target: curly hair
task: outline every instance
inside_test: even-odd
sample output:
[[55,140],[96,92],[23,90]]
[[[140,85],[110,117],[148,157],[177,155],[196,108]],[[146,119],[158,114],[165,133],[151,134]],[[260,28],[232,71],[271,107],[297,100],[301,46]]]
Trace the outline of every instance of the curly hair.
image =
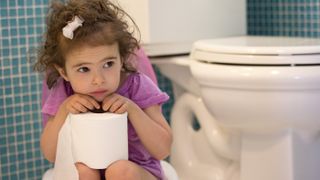
[[[130,32],[129,27],[124,18],[129,17],[138,31],[138,29],[131,17],[123,10],[119,7],[110,2],[110,0],[70,0],[66,3],[56,0],[52,2],[52,4],[47,19],[47,31],[45,35],[45,41],[43,46],[39,48],[38,59],[34,66],[35,71],[46,72],[46,78],[47,84],[50,89],[56,84],[57,80],[60,76],[55,66],[65,68],[65,55],[73,49],[83,45],[95,46],[104,45],[110,45],[114,43],[118,43],[119,47],[120,58],[123,63],[123,68],[127,71],[133,72],[136,71],[133,64],[129,60],[129,56],[134,55],[134,51],[139,48],[139,42],[133,35],[133,31]],[[62,30],[75,16],[80,16],[84,21],[81,27],[75,30],[73,40],[63,37]]]

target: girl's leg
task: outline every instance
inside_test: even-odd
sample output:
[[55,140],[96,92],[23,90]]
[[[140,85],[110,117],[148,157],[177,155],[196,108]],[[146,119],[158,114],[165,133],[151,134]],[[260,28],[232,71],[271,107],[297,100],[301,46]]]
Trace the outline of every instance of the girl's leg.
[[79,175],[79,180],[100,180],[100,175],[99,170],[89,168],[89,167],[82,163],[75,163],[75,165],[78,171]]
[[135,163],[127,160],[120,160],[113,163],[107,168],[105,172],[105,176],[107,180],[134,180],[156,180],[156,177],[154,176],[149,172]]

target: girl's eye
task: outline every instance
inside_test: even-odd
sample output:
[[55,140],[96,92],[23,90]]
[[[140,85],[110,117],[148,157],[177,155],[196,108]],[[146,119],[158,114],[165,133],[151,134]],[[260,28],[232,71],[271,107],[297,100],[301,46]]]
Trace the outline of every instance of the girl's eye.
[[113,61],[109,61],[107,62],[102,66],[105,68],[107,68],[113,66],[114,62]]
[[87,67],[80,67],[77,71],[82,73],[90,71],[89,70],[89,68]]

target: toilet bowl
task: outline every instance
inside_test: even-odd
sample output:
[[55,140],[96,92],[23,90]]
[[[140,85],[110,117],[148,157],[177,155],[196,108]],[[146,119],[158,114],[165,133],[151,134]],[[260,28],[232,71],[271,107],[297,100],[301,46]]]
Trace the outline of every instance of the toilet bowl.
[[[237,37],[197,41],[194,45],[188,62],[189,66],[185,66],[185,70],[190,72],[190,78],[194,79],[198,85],[198,93],[191,93],[185,88],[186,93],[178,98],[173,110],[171,118],[174,138],[179,139],[173,147],[172,152],[172,164],[180,175],[182,169],[189,169],[187,176],[196,173],[192,167],[196,164],[208,173],[206,179],[215,179],[268,180],[291,180],[302,179],[315,180],[320,177],[320,173],[317,169],[320,164],[318,153],[320,149],[320,140],[318,136],[320,127],[320,112],[317,108],[320,104],[320,39],[276,37],[241,36]],[[200,131],[192,128],[193,116],[197,117],[200,125]],[[160,65],[160,70],[167,66],[164,62]],[[174,152],[183,152],[184,156]],[[167,61],[173,63],[175,58]],[[177,76],[180,72],[174,71]]]
[[[207,180],[222,180],[226,179],[231,180],[239,180],[239,144],[238,136],[233,136],[231,132],[226,134],[227,130],[219,126],[213,116],[211,116],[200,96],[200,86],[192,76],[189,65],[191,61],[189,56],[181,55],[183,56],[157,57],[152,57],[151,62],[158,67],[161,73],[173,81],[173,88],[175,99],[175,103],[171,115],[171,126],[174,138],[170,158],[170,163],[177,172],[180,180],[192,180],[196,179]],[[195,122],[196,120],[201,127],[196,127]]]

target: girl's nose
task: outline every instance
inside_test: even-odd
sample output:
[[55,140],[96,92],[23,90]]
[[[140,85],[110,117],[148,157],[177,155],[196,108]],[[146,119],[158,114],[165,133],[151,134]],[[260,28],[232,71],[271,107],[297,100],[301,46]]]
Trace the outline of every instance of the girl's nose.
[[105,79],[102,73],[99,72],[95,74],[93,78],[92,84],[96,85],[100,85],[104,83],[105,83]]

